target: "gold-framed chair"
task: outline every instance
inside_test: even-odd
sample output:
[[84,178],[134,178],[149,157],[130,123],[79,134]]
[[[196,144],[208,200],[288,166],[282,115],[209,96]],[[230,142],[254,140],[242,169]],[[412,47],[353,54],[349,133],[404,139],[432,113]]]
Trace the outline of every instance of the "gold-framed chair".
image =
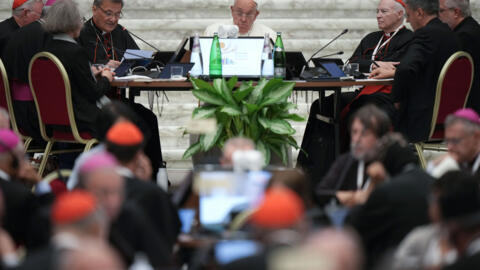
[[[54,55],[48,52],[39,52],[32,59],[29,66],[29,78],[30,86],[37,110],[41,135],[47,143],[39,168],[39,175],[43,174],[49,155],[77,151],[88,151],[94,144],[98,142],[89,132],[79,132],[76,123],[73,107],[70,80],[66,71],[60,60]],[[51,151],[55,142],[61,142],[86,145],[81,149]],[[55,127],[50,129],[47,133],[47,127]]]
[[[27,151],[33,139],[32,137],[19,130],[14,112],[14,108],[13,104],[7,72],[2,60],[0,59],[0,106],[5,108],[9,115],[11,127],[14,132],[21,136],[21,137],[24,142],[24,147],[25,151]],[[35,152],[39,152],[37,149]]]
[[444,65],[442,69],[437,83],[435,100],[432,117],[429,136],[428,140],[424,142],[418,142],[414,144],[417,153],[422,167],[426,169],[426,160],[423,154],[423,150],[440,151],[447,151],[446,145],[443,143],[444,135],[444,123],[447,116],[457,110],[465,107],[473,81],[474,73],[474,65],[473,60],[470,54],[462,50],[451,55]]

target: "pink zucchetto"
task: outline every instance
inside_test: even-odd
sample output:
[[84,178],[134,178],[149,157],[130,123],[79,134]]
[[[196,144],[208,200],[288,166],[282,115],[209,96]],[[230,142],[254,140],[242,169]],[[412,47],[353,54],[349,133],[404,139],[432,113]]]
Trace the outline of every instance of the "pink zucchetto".
[[107,152],[101,152],[90,157],[84,162],[80,168],[80,173],[88,173],[94,171],[98,169],[109,168],[116,168],[118,164],[114,156]]
[[0,132],[0,153],[5,153],[3,152],[11,151],[20,143],[20,139],[18,135],[11,130],[7,129],[1,129]]
[[51,6],[57,1],[55,0],[48,0],[45,4],[45,6]]
[[456,111],[453,115],[456,117],[468,120],[472,122],[472,123],[479,124],[480,126],[480,119],[479,115],[472,109],[470,108],[466,108],[464,109],[460,109]]

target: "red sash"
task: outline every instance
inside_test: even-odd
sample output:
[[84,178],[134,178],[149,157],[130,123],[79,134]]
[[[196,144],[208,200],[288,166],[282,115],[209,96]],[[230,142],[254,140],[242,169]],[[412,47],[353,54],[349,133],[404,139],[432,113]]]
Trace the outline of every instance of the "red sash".
[[342,111],[340,115],[341,122],[344,119],[350,110],[350,105],[361,96],[366,95],[370,95],[376,93],[385,93],[390,94],[392,89],[392,85],[373,85],[369,86],[365,86],[355,98],[348,104],[345,107]]

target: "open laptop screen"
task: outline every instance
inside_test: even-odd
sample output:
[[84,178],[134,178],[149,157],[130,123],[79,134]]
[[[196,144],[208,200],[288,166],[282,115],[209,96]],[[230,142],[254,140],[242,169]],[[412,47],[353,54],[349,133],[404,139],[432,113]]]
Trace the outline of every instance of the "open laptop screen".
[[[222,53],[222,76],[227,77],[235,76],[242,77],[251,77],[253,78],[261,76],[261,54],[262,56],[264,37],[244,37],[246,38],[224,39],[220,39],[220,45]],[[211,37],[200,37],[200,44],[203,60],[203,75],[209,75],[209,63],[211,46],[213,38]]]

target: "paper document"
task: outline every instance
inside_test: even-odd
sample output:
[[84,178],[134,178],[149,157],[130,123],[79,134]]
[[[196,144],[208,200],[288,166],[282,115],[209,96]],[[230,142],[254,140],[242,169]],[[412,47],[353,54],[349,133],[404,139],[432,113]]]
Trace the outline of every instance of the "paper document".
[[124,54],[123,59],[128,60],[144,59],[148,59],[152,58],[154,52],[152,51],[141,50],[127,49]]

